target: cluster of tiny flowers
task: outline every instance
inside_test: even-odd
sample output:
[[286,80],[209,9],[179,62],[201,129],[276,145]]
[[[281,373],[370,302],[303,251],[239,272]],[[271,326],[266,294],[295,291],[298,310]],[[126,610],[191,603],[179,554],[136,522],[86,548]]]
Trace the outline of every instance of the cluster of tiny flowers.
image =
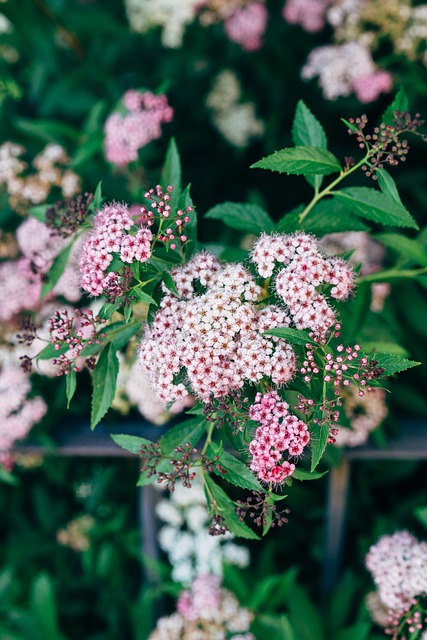
[[282,11],[283,18],[290,24],[300,24],[307,32],[314,33],[319,31],[325,26],[325,15],[328,8],[333,2],[333,0],[287,0]]
[[60,353],[58,357],[52,360],[53,364],[58,366],[57,375],[68,375],[72,369],[77,372],[81,370],[85,361],[89,368],[94,368],[94,358],[89,356],[86,360],[80,355],[86,345],[99,344],[106,335],[100,332],[99,325],[103,322],[99,317],[95,315],[91,309],[85,311],[78,309],[73,310],[75,315],[70,315],[68,309],[64,308],[56,311],[49,320],[49,324],[50,342],[58,352],[66,349],[65,353]]
[[89,514],[85,514],[72,520],[64,527],[58,530],[56,536],[57,542],[61,545],[69,548],[78,553],[82,553],[90,548],[90,532],[94,527],[96,523],[95,519]]
[[383,389],[377,388],[372,388],[370,393],[360,396],[358,389],[355,385],[349,385],[345,392],[341,392],[341,397],[344,411],[350,423],[351,428],[341,426],[339,422],[335,425],[338,430],[335,444],[338,446],[357,446],[365,443],[368,439],[371,432],[377,428],[386,417],[388,412],[385,401],[385,393]]
[[10,207],[19,213],[25,213],[29,206],[44,203],[53,187],[59,188],[65,198],[72,198],[80,189],[80,179],[68,166],[70,162],[69,158],[64,149],[56,144],[48,144],[43,151],[34,158],[31,167],[32,172],[25,173],[28,166],[20,157],[26,152],[22,146],[9,142],[0,145],[0,186],[3,185],[8,195]]
[[[145,193],[145,198],[151,202],[150,208],[143,206],[140,209],[140,220],[149,227],[153,226],[156,220],[159,224],[159,229],[158,240],[169,246],[172,250],[176,249],[178,245],[182,246],[187,240],[185,233],[185,226],[190,222],[193,209],[191,205],[187,206],[184,210],[179,209],[174,213],[171,207],[170,202],[173,187],[169,185],[164,194],[162,186],[158,185]],[[164,227],[166,220],[168,226]]]
[[377,588],[378,599],[387,613],[387,619],[378,616],[376,621],[388,628],[387,633],[392,636],[393,640],[419,637],[416,633],[426,632],[426,619],[421,613],[425,614],[424,601],[427,594],[427,543],[419,541],[407,531],[399,531],[392,535],[383,536],[376,544],[371,547],[366,557],[366,566],[371,573]]
[[105,154],[108,161],[119,166],[125,166],[138,159],[138,150],[161,136],[161,124],[171,122],[173,115],[173,110],[169,105],[165,95],[156,95],[148,91],[144,92],[129,90],[124,95],[122,99],[123,106],[126,110],[125,114],[114,112],[107,120],[104,127],[105,137]]
[[256,640],[249,630],[254,616],[250,611],[241,607],[233,593],[221,587],[221,580],[216,576],[207,574],[196,578],[190,588],[182,593],[177,604],[177,612],[168,617],[160,618],[153,633],[149,636],[149,640],[175,640],[179,638],[183,640],[210,640],[214,639],[223,640]]
[[225,139],[233,145],[239,148],[247,147],[253,138],[261,137],[264,132],[264,123],[256,115],[254,102],[241,102],[241,86],[237,77],[231,70],[224,70],[216,78],[211,91],[208,95],[206,103],[213,113],[213,124]]
[[[282,339],[263,336],[263,332],[275,327],[290,325],[285,310],[270,305],[258,310],[255,305],[261,291],[254,279],[241,264],[222,265],[212,254],[201,252],[185,265],[171,271],[178,295],[166,293],[150,327],[147,326],[139,351],[140,364],[162,401],[170,402],[191,392],[206,402],[212,398],[220,398],[237,389],[241,389],[246,381],[255,383],[265,376],[270,378],[278,386],[290,380],[295,372],[295,355],[293,349]],[[186,374],[185,382],[179,382],[176,378],[183,368]],[[199,294],[195,291],[197,282],[205,291]]]
[[310,441],[310,434],[306,424],[288,411],[289,405],[281,400],[276,390],[265,394],[257,393],[254,404],[249,408],[249,415],[252,420],[259,422],[261,426],[257,427],[254,438],[249,445],[249,450],[252,456],[250,467],[262,482],[278,485],[283,483],[286,477],[290,476],[295,470],[295,464],[291,463],[290,459],[298,458]]
[[159,531],[158,538],[161,549],[167,553],[172,569],[172,579],[176,582],[188,585],[198,576],[208,573],[221,576],[224,562],[243,568],[249,565],[249,553],[247,548],[231,541],[235,537],[229,532],[222,536],[210,536],[208,529],[211,518],[208,513],[205,492],[198,474],[192,484],[191,493],[181,485],[176,486],[175,491],[158,502],[156,506],[156,514],[163,523]]
[[136,227],[127,205],[114,202],[106,205],[97,212],[93,220],[93,230],[87,237],[81,252],[80,261],[80,267],[81,287],[91,295],[97,296],[109,291],[119,277],[117,273],[107,270],[116,254],[123,262],[129,264],[135,261],[147,262],[151,255],[152,232],[146,227]]
[[427,136],[417,132],[418,128],[424,124],[424,121],[420,119],[420,114],[416,114],[414,118],[407,112],[403,112],[395,111],[392,124],[388,125],[381,123],[380,127],[375,127],[372,134],[366,134],[364,130],[368,121],[366,115],[362,115],[360,118],[350,119],[351,124],[357,127],[357,131],[349,130],[349,135],[356,135],[360,148],[369,150],[369,164],[362,167],[368,177],[377,178],[376,173],[376,169],[380,169],[384,167],[384,163],[395,167],[399,162],[405,161],[409,148],[407,140],[401,138],[401,136],[407,133],[412,133],[420,136],[422,139],[427,140]]
[[334,100],[342,96],[347,96],[354,92],[361,103],[368,103],[374,101],[383,93],[388,93],[392,87],[392,77],[389,72],[377,68],[373,60],[369,49],[360,42],[349,42],[339,45],[329,45],[318,47],[311,52],[301,72],[302,78],[308,80],[318,76],[325,99]]
[[50,228],[52,235],[66,238],[76,232],[88,216],[90,206],[93,200],[93,194],[86,193],[82,195],[79,195],[74,199],[58,201],[46,210],[45,219],[46,226]]
[[286,304],[295,327],[299,329],[310,329],[317,333],[325,332],[335,321],[335,313],[326,300],[325,296],[316,289],[325,284],[331,285],[330,296],[338,300],[345,300],[353,290],[354,273],[348,263],[342,259],[323,256],[319,251],[317,240],[313,236],[303,233],[291,235],[272,235],[262,234],[254,245],[251,257],[260,275],[266,278],[272,277],[276,262],[280,265],[280,269],[274,279],[274,284],[277,294]]
[[131,28],[136,32],[143,33],[153,28],[158,27],[162,28],[161,38],[163,46],[170,48],[178,48],[182,45],[185,28],[188,24],[192,23],[200,6],[204,4],[203,0],[125,0],[126,10]]
[[263,36],[266,30],[268,14],[264,3],[257,0],[243,5],[225,19],[224,25],[225,31],[230,40],[239,44],[246,51],[255,51],[261,48]]
[[13,360],[10,353],[1,353],[2,366],[0,370],[0,464],[10,467],[13,463],[10,452],[16,441],[25,438],[32,427],[40,421],[47,412],[47,407],[43,399],[37,396],[29,399],[28,395],[31,391],[31,383],[28,377]]
[[[350,232],[340,232],[326,235],[321,238],[319,242],[319,248],[328,255],[333,255],[352,250],[352,254],[348,260],[350,264],[355,267],[359,265],[361,275],[373,273],[380,270],[383,266],[385,254],[385,247],[373,239],[367,232],[361,231],[352,231]],[[374,312],[379,312],[383,310],[385,300],[390,292],[391,288],[389,283],[373,283],[371,286],[371,296],[372,294],[370,309]]]

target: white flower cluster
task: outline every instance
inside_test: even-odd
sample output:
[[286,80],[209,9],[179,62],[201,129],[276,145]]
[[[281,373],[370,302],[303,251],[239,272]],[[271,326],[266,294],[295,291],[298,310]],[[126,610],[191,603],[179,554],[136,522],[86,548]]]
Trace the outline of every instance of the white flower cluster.
[[172,48],[179,48],[182,44],[185,28],[189,24],[193,21],[200,4],[200,0],[125,0],[126,9],[130,25],[133,30],[139,33],[144,33],[154,27],[158,26],[162,27],[162,43],[165,47]]
[[258,138],[264,134],[264,123],[256,115],[254,102],[241,102],[241,87],[237,76],[230,70],[223,70],[216,78],[212,89],[207,98],[207,107],[212,110],[213,115],[212,119],[215,126],[224,138],[233,145],[239,148],[246,148],[253,138]]
[[419,596],[427,594],[427,543],[419,541],[407,531],[399,531],[394,534],[381,537],[377,543],[371,547],[366,557],[366,566],[371,573],[377,588],[378,595],[385,608],[400,614],[408,610],[413,603],[413,599]]
[[388,412],[385,402],[385,393],[383,389],[378,388],[374,388],[369,392],[360,397],[357,385],[349,385],[343,389],[341,393],[343,400],[344,411],[351,425],[351,429],[337,423],[335,426],[338,430],[335,445],[340,447],[347,446],[359,446],[367,441],[371,432],[378,427],[385,418]]
[[175,490],[168,498],[164,498],[156,505],[156,514],[164,524],[159,531],[159,545],[167,553],[172,569],[172,580],[188,585],[198,576],[206,574],[221,575],[224,561],[242,568],[248,566],[250,558],[247,548],[232,542],[234,536],[228,532],[225,536],[212,536],[207,532],[210,521],[203,486],[197,475],[190,491],[181,485],[177,485]]

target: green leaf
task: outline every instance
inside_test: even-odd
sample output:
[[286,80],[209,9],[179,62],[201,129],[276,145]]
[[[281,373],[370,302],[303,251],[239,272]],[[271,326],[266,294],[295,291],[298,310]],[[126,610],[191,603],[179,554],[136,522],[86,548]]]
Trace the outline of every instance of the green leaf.
[[420,365],[420,362],[410,360],[401,356],[394,355],[386,353],[375,353],[373,359],[379,362],[378,363],[377,367],[384,368],[384,372],[383,376],[389,376],[409,369]]
[[181,164],[178,150],[174,137],[170,140],[161,174],[161,185],[165,191],[167,186],[173,186],[173,190],[170,194],[170,204],[172,208],[175,208],[178,202],[181,191]]
[[372,626],[370,622],[360,622],[350,627],[348,627],[339,631],[336,636],[336,640],[367,640],[371,627]]
[[0,466],[0,482],[2,482],[15,486],[19,484],[18,478],[8,471],[1,465]]
[[359,128],[354,124],[350,122],[343,118],[341,118],[341,121],[345,124],[347,128],[355,133],[357,133],[359,132]]
[[226,525],[232,533],[239,537],[250,539],[260,539],[245,523],[240,521],[235,512],[235,506],[233,502],[221,487],[214,482],[210,477],[204,474],[205,489],[209,503],[214,512],[224,518]]
[[310,337],[308,333],[302,330],[292,329],[286,327],[272,328],[261,335],[270,335],[281,338],[284,338],[291,342],[295,344],[304,345],[308,343],[314,344],[314,341]]
[[328,175],[332,173],[341,171],[341,167],[339,161],[332,153],[325,149],[319,147],[307,146],[299,146],[292,148],[287,148],[277,151],[273,154],[255,163],[251,168],[260,168],[283,173],[298,175]]
[[142,446],[147,446],[153,444],[150,440],[141,437],[128,435],[124,434],[110,434],[112,439],[117,445],[126,450],[132,452],[130,453],[138,454]]
[[46,640],[65,640],[59,629],[57,619],[57,610],[54,590],[51,578],[47,574],[42,573],[35,578],[31,586],[30,601],[30,608],[37,632]]
[[150,296],[146,293],[139,287],[133,288],[132,295],[136,295],[138,302],[143,302],[157,306],[158,306],[157,302]]
[[374,189],[366,187],[350,187],[333,193],[334,197],[351,211],[362,217],[380,224],[401,227],[418,228],[417,224],[411,215],[404,206],[399,204],[384,194]]
[[287,603],[289,610],[289,619],[296,637],[300,640],[324,640],[324,636],[321,617],[313,605],[304,592],[299,586],[295,584],[289,593]]
[[78,130],[63,123],[50,120],[35,120],[23,118],[15,118],[13,124],[14,128],[21,132],[22,132],[46,143],[62,143],[64,139],[72,140],[76,140],[80,135]]
[[381,342],[373,340],[371,341],[364,340],[359,342],[364,353],[368,355],[373,354],[378,351],[378,352],[401,356],[405,357],[409,355],[408,351],[405,348],[398,344],[390,342]]
[[185,211],[188,207],[192,207],[192,211],[186,213],[191,220],[184,226],[184,232],[187,238],[187,239],[184,245],[184,249],[187,259],[189,259],[197,249],[197,214],[190,193],[190,189],[191,185],[189,184],[181,194],[178,201],[178,209]]
[[141,327],[141,322],[132,323],[124,324],[119,327],[115,328],[113,332],[107,333],[107,337],[111,342],[113,346],[114,350],[118,351],[126,346],[129,342],[132,337],[137,334]]
[[225,202],[215,206],[208,211],[204,217],[208,219],[213,219],[222,220],[224,224],[234,229],[258,235],[261,231],[271,232],[274,227],[274,223],[268,214],[260,207],[254,204],[243,204],[231,202]]
[[418,277],[420,281],[427,271],[427,267],[423,267],[422,269],[392,269],[376,272],[358,277],[356,281],[359,285],[362,283],[385,282],[397,282],[403,280],[413,280]]
[[178,424],[169,430],[160,438],[159,443],[163,454],[168,455],[172,454],[177,447],[188,443],[193,448],[205,434],[206,426],[206,422],[205,418],[195,417],[197,418],[192,418]]
[[[311,449],[311,472],[313,472],[321,460],[327,445],[327,441],[329,436],[329,426],[328,423],[319,425],[314,423],[311,433],[310,447]],[[319,412],[318,418],[323,415]]]
[[92,431],[108,411],[114,400],[119,364],[117,356],[112,343],[107,343],[101,352],[95,369],[92,376],[93,384],[91,422]]
[[427,253],[420,242],[414,239],[411,239],[399,234],[387,233],[377,234],[373,237],[386,246],[394,250],[407,260],[413,262],[423,267],[427,267]]
[[75,392],[77,384],[76,375],[76,371],[71,367],[69,372],[66,376],[66,391],[67,405],[67,409],[69,408],[70,404]]
[[165,271],[162,275],[163,282],[167,289],[175,295],[179,297],[179,294],[175,283],[172,276],[171,275],[168,271]]
[[396,184],[394,180],[388,172],[384,169],[376,169],[376,175],[378,179],[378,184],[382,192],[391,199],[398,204],[403,206],[398,192]]
[[52,205],[38,205],[33,207],[32,207],[27,211],[28,215],[29,215],[35,218],[39,221],[43,223],[45,223],[45,217],[47,209]]
[[426,506],[422,506],[415,509],[414,510],[414,514],[415,516],[422,525],[427,529],[427,508]]
[[391,125],[395,118],[394,111],[409,111],[409,103],[408,98],[402,86],[397,93],[392,103],[386,110],[382,117],[381,121],[387,125]]
[[302,481],[319,479],[328,473],[328,471],[320,472],[310,472],[304,469],[300,469],[297,467],[293,473],[291,478]]
[[297,229],[302,229],[303,231],[312,233],[316,235],[322,235],[344,231],[369,231],[369,227],[357,217],[351,214],[347,208],[333,198],[326,198],[318,202],[308,214],[301,224],[298,223]]
[[[314,147],[327,148],[327,140],[325,132],[321,124],[301,99],[297,105],[296,111],[292,127],[292,135],[293,141],[296,146],[310,146]],[[316,175],[307,177],[308,182],[317,190],[320,188],[322,181],[322,176]]]
[[84,165],[88,163],[96,154],[102,151],[103,145],[103,140],[102,129],[99,133],[91,134],[87,139],[79,145],[71,160],[71,166],[76,170],[80,169]]
[[65,353],[69,350],[69,345],[66,344],[61,346],[57,351],[53,344],[49,344],[37,355],[37,360],[48,360],[59,356]]
[[102,306],[98,313],[98,316],[103,319],[109,320],[116,311],[120,308],[122,302],[119,298],[115,303],[107,302],[105,302]]
[[247,465],[235,457],[224,450],[220,451],[219,447],[213,442],[210,447],[210,451],[212,455],[218,455],[220,465],[228,472],[224,474],[214,467],[214,473],[234,485],[242,488],[257,491],[262,490],[262,487]]
[[103,200],[102,191],[102,181],[99,181],[96,188],[94,195],[94,197],[89,207],[90,212],[95,212],[99,210],[101,208]]
[[51,292],[59,280],[63,273],[67,264],[68,258],[72,247],[72,243],[70,243],[58,254],[54,260],[50,269],[47,275],[48,280],[42,286],[40,295],[40,299],[43,299],[47,294]]

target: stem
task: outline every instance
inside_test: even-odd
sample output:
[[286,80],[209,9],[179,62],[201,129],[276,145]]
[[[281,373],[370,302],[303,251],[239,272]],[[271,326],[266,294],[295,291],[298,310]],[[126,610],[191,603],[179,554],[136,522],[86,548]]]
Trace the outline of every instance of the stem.
[[368,161],[369,153],[367,152],[366,154],[359,162],[349,169],[341,171],[338,177],[333,181],[323,190],[315,194],[313,198],[299,217],[299,223],[301,224],[308,214],[317,203],[321,199],[326,196],[329,195],[333,188],[349,175],[354,172],[358,169],[364,164]]
[[362,283],[384,282],[388,282],[396,280],[405,279],[409,279],[414,278],[420,275],[427,274],[427,267],[418,269],[398,270],[393,269],[381,271],[369,274],[363,276],[359,276],[356,281],[358,285]]
[[208,428],[207,431],[207,436],[201,454],[201,456],[205,455],[207,449],[211,443],[212,441],[212,436],[214,427],[214,423],[210,423]]

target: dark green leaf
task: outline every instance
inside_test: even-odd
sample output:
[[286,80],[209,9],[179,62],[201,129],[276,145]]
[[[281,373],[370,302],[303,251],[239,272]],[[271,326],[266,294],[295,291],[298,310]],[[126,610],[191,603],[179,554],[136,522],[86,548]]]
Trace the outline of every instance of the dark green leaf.
[[111,434],[111,438],[117,445],[126,450],[132,452],[130,453],[138,454],[142,446],[147,446],[153,444],[150,440],[140,437],[123,434]]
[[174,137],[170,141],[167,151],[166,156],[161,175],[161,185],[165,191],[167,186],[173,186],[173,190],[170,194],[170,203],[172,208],[176,207],[181,191],[181,164],[178,150]]
[[195,417],[178,424],[169,430],[161,437],[159,441],[162,451],[165,455],[169,455],[173,453],[176,447],[189,443],[191,447],[194,447],[204,435],[206,428],[206,421],[204,417]]
[[30,601],[31,614],[34,620],[35,626],[40,636],[48,640],[65,640],[59,629],[57,619],[57,610],[55,596],[51,578],[47,574],[42,573],[35,578],[31,586]]
[[236,486],[246,489],[257,491],[262,490],[262,487],[247,465],[239,460],[235,457],[224,450],[220,452],[219,447],[215,444],[213,442],[210,448],[212,455],[219,455],[219,464],[225,469],[227,473],[223,474],[214,467],[214,473]]
[[417,224],[407,209],[384,194],[374,189],[366,187],[350,187],[333,193],[334,197],[351,211],[364,218],[385,225],[414,228],[418,228]]
[[378,180],[378,184],[382,192],[386,195],[392,200],[398,204],[403,206],[398,192],[396,184],[394,180],[388,172],[384,169],[377,169],[376,173]]
[[[327,423],[319,425],[314,423],[311,433],[310,447],[311,449],[311,472],[313,472],[321,460],[327,445],[327,441],[329,436],[329,426]],[[317,416],[319,418],[323,417],[320,412]]]
[[61,346],[57,351],[53,344],[48,344],[39,354],[37,357],[37,360],[48,360],[52,358],[55,358],[65,353],[69,350],[69,345],[66,344]]
[[69,408],[70,404],[75,392],[77,384],[76,375],[76,371],[71,367],[69,372],[66,376],[66,391],[67,405],[67,409]]
[[406,370],[420,365],[420,362],[413,361],[408,359],[401,356],[394,355],[385,353],[374,353],[374,359],[379,362],[377,366],[384,369],[384,376],[389,376]]
[[15,486],[19,484],[18,478],[8,471],[1,465],[0,466],[0,482],[2,482]]
[[361,622],[349,627],[348,627],[339,631],[336,636],[336,640],[367,640],[371,627],[372,626],[370,622]]
[[300,146],[292,148],[285,148],[255,163],[251,168],[260,168],[283,173],[298,175],[327,175],[332,173],[341,171],[340,163],[332,153],[323,148],[308,146]]
[[138,302],[144,302],[149,304],[153,304],[156,306],[158,306],[156,301],[139,287],[133,288],[132,295],[136,295]]
[[13,123],[15,128],[20,131],[46,143],[62,143],[66,139],[76,140],[80,135],[78,130],[63,123],[49,120],[35,120],[23,118],[15,118]]
[[357,133],[359,132],[359,128],[354,124],[350,122],[343,118],[341,118],[341,121],[345,124],[347,128],[355,133]]
[[408,98],[402,86],[397,93],[392,103],[386,110],[382,118],[382,122],[388,126],[392,124],[395,118],[395,111],[409,111],[409,103]]
[[91,422],[91,429],[93,429],[105,415],[111,406],[114,399],[119,365],[118,359],[114,348],[111,343],[107,343],[101,352],[95,369],[92,376],[93,384]]
[[118,327],[111,333],[106,335],[112,343],[114,350],[119,350],[125,347],[129,342],[132,337],[137,334],[141,327],[141,322],[134,322],[136,323],[123,324],[122,326]]
[[42,299],[49,293],[50,293],[57,283],[62,275],[66,267],[70,251],[72,247],[72,243],[70,243],[58,254],[54,260],[50,269],[47,275],[48,280],[42,286],[40,295],[40,299]]
[[321,473],[317,472],[310,472],[303,469],[299,469],[298,466],[293,473],[291,477],[294,479],[302,481],[311,480],[315,480],[320,478],[324,476],[324,475],[329,472],[327,471]]
[[167,289],[173,293],[174,295],[179,296],[178,291],[176,287],[176,285],[170,273],[166,271],[163,274],[163,282]]
[[373,237],[386,246],[394,250],[407,260],[415,263],[421,266],[427,266],[427,253],[420,242],[414,239],[411,239],[399,234],[387,233],[378,234]]
[[304,219],[302,223],[298,223],[298,228],[316,235],[322,235],[344,231],[368,231],[369,227],[356,216],[352,215],[347,208],[333,198],[327,198],[318,202]]
[[324,636],[321,617],[302,589],[298,585],[294,585],[294,587],[290,590],[287,603],[289,610],[289,619],[296,636],[300,640],[324,640]]
[[43,223],[45,223],[45,218],[46,212],[50,205],[36,205],[38,206],[31,207],[28,211],[27,213],[38,220]]
[[184,211],[189,207],[191,207],[192,211],[186,213],[191,220],[184,226],[184,232],[187,238],[184,247],[185,252],[188,260],[197,249],[197,215],[190,193],[190,189],[191,185],[189,184],[181,194],[178,201],[178,208]]
[[207,498],[210,505],[214,512],[224,518],[226,526],[237,536],[249,539],[260,539],[245,523],[240,521],[235,512],[235,506],[233,502],[221,487],[219,487],[208,475],[203,475],[204,479]]
[[292,329],[285,327],[280,327],[271,329],[263,333],[263,335],[270,335],[281,338],[284,338],[291,342],[295,344],[304,345],[308,343],[313,343],[313,341],[310,337],[308,333],[302,330]]
[[90,205],[89,209],[91,212],[95,212],[99,210],[101,208],[103,200],[102,191],[102,181],[99,181],[96,188],[94,195],[94,197]]
[[[292,135],[293,141],[296,146],[310,146],[314,147],[327,148],[327,140],[325,132],[321,124],[301,99],[297,105],[296,111],[292,127]],[[322,181],[322,176],[316,175],[307,177],[308,182],[317,190],[320,188]]]
[[419,507],[414,510],[414,514],[415,516],[423,526],[427,529],[427,507],[423,506],[424,507]]
[[274,227],[274,223],[268,214],[260,207],[254,204],[243,204],[231,202],[224,202],[213,207],[205,214],[204,218],[222,220],[225,225],[235,229],[258,235],[261,231],[271,232]]

